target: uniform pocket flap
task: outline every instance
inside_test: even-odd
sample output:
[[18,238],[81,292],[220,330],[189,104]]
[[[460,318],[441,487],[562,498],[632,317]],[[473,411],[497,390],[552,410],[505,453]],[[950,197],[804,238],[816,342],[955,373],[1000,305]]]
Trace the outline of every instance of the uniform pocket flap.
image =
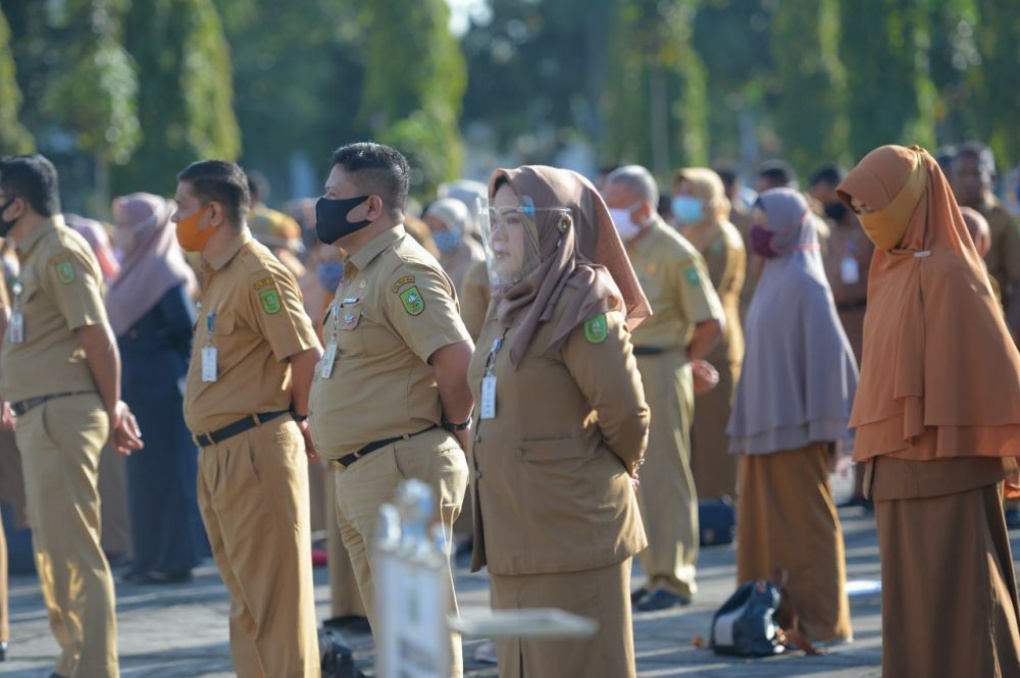
[[575,439],[559,439],[555,440],[531,441],[523,442],[517,450],[517,457],[530,461],[551,461],[586,458],[588,456],[583,441]]
[[232,334],[235,328],[235,317],[233,313],[227,313],[222,315],[218,314],[214,317],[212,325],[211,332],[214,335],[227,335]]

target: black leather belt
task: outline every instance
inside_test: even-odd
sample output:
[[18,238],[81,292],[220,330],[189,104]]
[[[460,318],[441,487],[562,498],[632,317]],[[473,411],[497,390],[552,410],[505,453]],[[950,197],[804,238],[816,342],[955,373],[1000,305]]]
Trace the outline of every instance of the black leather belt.
[[65,392],[47,395],[12,403],[11,407],[16,416],[22,416],[28,411],[51,400],[79,395],[90,394],[96,393],[93,391],[79,391],[77,392]]
[[644,346],[633,346],[633,354],[637,356],[644,356],[659,355],[664,353],[664,349],[658,347]]
[[402,440],[406,440],[439,427],[434,424],[415,433],[414,433],[383,440],[375,441],[364,446],[354,453],[346,455],[340,459],[334,460],[334,464],[343,469],[348,467],[359,459],[377,450]]
[[836,303],[837,311],[848,311],[864,309],[867,305],[867,300],[865,299],[854,301],[855,302]]
[[194,435],[193,440],[199,447],[207,447],[221,443],[230,438],[289,413],[289,410],[279,411],[252,415],[224,427],[208,433]]

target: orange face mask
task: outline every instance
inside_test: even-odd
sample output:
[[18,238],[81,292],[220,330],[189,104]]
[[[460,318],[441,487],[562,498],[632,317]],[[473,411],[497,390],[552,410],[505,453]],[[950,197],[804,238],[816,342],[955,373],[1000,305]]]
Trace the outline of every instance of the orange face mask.
[[176,232],[178,242],[185,251],[194,252],[201,252],[215,230],[211,227],[207,228],[203,230],[198,227],[199,222],[209,206],[207,204],[194,214],[188,217],[180,219],[177,223]]

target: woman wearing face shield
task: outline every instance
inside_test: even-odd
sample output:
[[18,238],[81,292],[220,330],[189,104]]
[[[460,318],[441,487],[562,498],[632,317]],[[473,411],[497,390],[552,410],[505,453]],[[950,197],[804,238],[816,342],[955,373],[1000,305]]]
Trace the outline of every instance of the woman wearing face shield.
[[674,174],[672,208],[681,233],[704,257],[710,280],[718,295],[725,313],[725,322],[720,341],[705,358],[717,371],[719,376],[718,386],[708,392],[697,396],[691,433],[691,466],[699,499],[736,496],[737,468],[736,458],[728,453],[729,440],[726,431],[744,352],[744,340],[740,314],[740,300],[746,268],[746,252],[740,232],[728,221],[730,206],[722,181],[716,173],[706,168],[684,168]]
[[647,439],[649,414],[628,331],[651,313],[602,199],[588,181],[573,172],[543,166],[496,171],[490,183],[492,206],[485,236],[494,296],[468,373],[476,405],[473,449],[475,529],[473,571],[488,565],[492,604],[495,609],[554,607],[599,621],[596,638],[555,641],[503,640],[496,643],[501,678],[579,676],[617,678],[635,675],[630,600],[631,557],[647,545],[634,488]]

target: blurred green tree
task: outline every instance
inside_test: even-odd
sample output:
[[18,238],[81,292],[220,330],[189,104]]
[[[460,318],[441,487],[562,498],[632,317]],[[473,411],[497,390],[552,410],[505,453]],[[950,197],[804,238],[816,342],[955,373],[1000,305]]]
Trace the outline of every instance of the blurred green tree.
[[1020,134],[1017,130],[1020,125],[1020,77],[1017,72],[1020,61],[1020,4],[1014,0],[976,0],[979,17],[975,35],[982,68],[975,71],[978,91],[974,107],[979,121],[979,137],[993,148],[1000,162],[1017,163],[1020,159]]
[[15,64],[10,45],[10,27],[1,9],[0,12],[0,155],[28,153],[34,149],[34,141],[30,132],[20,123],[18,116],[22,101],[22,95],[15,76]]
[[846,112],[846,77],[839,53],[840,35],[839,0],[819,0],[806,3],[778,2],[770,23],[770,50],[773,59],[771,109],[774,117],[777,134],[783,145],[783,154],[802,176],[809,173],[822,163],[848,161],[847,145],[849,123]]
[[666,182],[672,170],[683,165],[705,165],[708,161],[707,85],[705,67],[693,46],[692,37],[693,20],[700,0],[619,0],[610,41],[610,66],[608,82],[603,98],[608,124],[603,154],[607,160],[634,162],[646,165],[662,182]]
[[121,44],[121,24],[126,6],[125,0],[67,0],[44,4],[47,51],[46,61],[50,74],[46,81],[41,106],[47,118],[65,130],[77,133],[77,147],[95,158],[95,186],[93,210],[104,215],[108,209],[110,192],[109,175],[111,164],[127,162],[137,147],[140,131],[136,105],[138,85],[134,63]]
[[124,44],[137,65],[139,73],[138,111],[142,129],[141,143],[131,162],[114,170],[114,187],[119,194],[143,190],[170,194],[174,191],[176,173],[190,162],[201,159],[236,159],[240,152],[240,133],[232,107],[233,91],[231,59],[220,16],[212,0],[132,0],[124,25]]
[[375,140],[396,147],[406,154],[412,166],[412,191],[430,197],[439,183],[456,177],[461,165],[463,146],[459,130],[459,120],[466,83],[466,67],[459,43],[448,30],[449,10],[445,0],[357,0],[357,18],[363,37],[360,44],[365,73],[364,86],[357,113],[357,124],[369,130]]

